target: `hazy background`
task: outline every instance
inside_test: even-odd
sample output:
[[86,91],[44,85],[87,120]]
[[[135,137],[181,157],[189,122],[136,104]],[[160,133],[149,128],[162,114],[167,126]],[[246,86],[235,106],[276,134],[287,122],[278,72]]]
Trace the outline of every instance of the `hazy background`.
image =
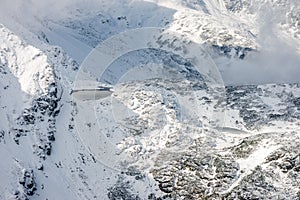
[[278,25],[285,20],[286,12],[284,9],[276,8],[278,9],[273,8],[269,5],[265,5],[259,12],[259,17],[258,22],[259,29],[257,41],[259,46],[259,53],[251,53],[243,60],[232,63],[228,70],[223,72],[223,77],[226,83],[237,84],[252,83],[256,84],[263,83],[291,83],[300,82],[300,59],[299,42],[295,43],[282,32],[278,31]]
[[[259,47],[259,53],[253,52],[248,55],[244,60],[235,60],[228,66],[222,69],[222,76],[226,84],[246,84],[277,83],[289,83],[300,82],[300,53],[299,40],[294,41],[289,37],[280,32],[278,28],[280,23],[286,20],[286,10],[283,8],[274,8],[269,4],[265,4],[257,13],[258,18],[257,22],[259,31],[257,40]],[[54,19],[66,18],[71,13],[65,12],[65,9],[72,10],[79,8],[83,8],[87,10],[107,10],[107,12],[114,12],[114,8],[121,8],[126,1],[108,0],[51,0],[47,1],[33,0],[2,0],[0,8],[0,17],[1,23],[5,24],[10,20],[14,19],[25,27],[35,23],[41,19],[47,18]],[[299,6],[298,0],[290,0],[295,6]]]

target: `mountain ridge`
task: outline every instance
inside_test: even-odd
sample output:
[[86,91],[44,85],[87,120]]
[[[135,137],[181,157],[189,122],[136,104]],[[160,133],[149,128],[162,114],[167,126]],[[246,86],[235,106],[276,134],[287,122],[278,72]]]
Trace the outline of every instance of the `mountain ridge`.
[[[2,171],[0,175],[0,199],[210,199],[271,199],[299,199],[299,169],[300,90],[297,65],[299,59],[299,5],[297,1],[211,1],[174,0],[170,1],[131,1],[126,5],[117,1],[84,4],[79,2],[65,2],[54,6],[52,11],[42,12],[48,4],[34,2],[23,7],[29,10],[25,14],[3,11],[1,15],[0,36],[0,154]],[[80,101],[71,95],[82,63],[92,48],[110,37],[127,29],[150,27],[163,27],[181,34],[202,45],[218,67],[225,81],[225,94],[214,88],[204,79],[196,79],[191,66],[173,57],[180,72],[143,63],[118,79],[111,97],[94,101]],[[132,79],[138,72],[153,75],[151,69],[157,69],[164,79],[147,79],[142,77],[137,81]],[[140,55],[150,59],[152,53],[142,51],[124,56],[115,62],[115,66]],[[263,13],[268,6],[272,6],[272,12],[279,15],[279,19],[268,18],[270,13]],[[20,9],[20,3],[13,7],[6,1],[7,9]],[[153,55],[168,55],[157,50]],[[102,146],[99,137],[109,143]],[[56,16],[50,13],[62,12]]]

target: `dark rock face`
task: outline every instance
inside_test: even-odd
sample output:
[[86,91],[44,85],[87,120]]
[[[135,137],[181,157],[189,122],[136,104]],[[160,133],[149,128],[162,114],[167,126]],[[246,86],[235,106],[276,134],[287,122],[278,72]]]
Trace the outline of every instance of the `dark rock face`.
[[6,131],[0,130],[0,143],[4,140],[5,132]]
[[276,188],[272,186],[272,183],[269,183],[266,179],[266,177],[259,166],[251,174],[245,177],[239,186],[238,186],[230,193],[225,196],[225,199],[265,199],[273,196],[275,191],[276,191]]
[[38,155],[43,158],[45,158],[45,155],[51,155],[52,145],[51,143],[55,141],[55,134],[56,130],[55,125],[56,121],[55,117],[58,115],[59,111],[59,106],[58,108],[59,100],[57,86],[55,83],[51,84],[51,85],[47,96],[41,97],[37,99],[33,102],[33,111],[40,114],[37,115],[40,116],[39,121],[39,122],[43,123],[45,121],[47,124],[47,132],[43,133],[41,133],[41,137],[42,136],[40,140],[41,142],[38,146]]
[[[33,146],[35,152],[40,158],[44,159],[51,154],[52,144],[55,140],[56,126],[56,117],[59,113],[60,109],[59,107],[60,95],[57,84],[53,82],[49,84],[47,93],[34,99],[31,104],[30,108],[25,108],[21,116],[17,120],[17,125],[23,128],[15,128],[10,131],[14,136],[14,140],[18,145],[21,137],[30,134],[36,134],[37,138],[39,139],[38,143]],[[38,124],[43,128],[38,129],[34,129],[34,125]]]
[[300,97],[297,97],[293,99],[293,102],[294,104],[297,108],[298,110],[300,107]]
[[224,3],[225,1],[225,5],[227,9],[228,10],[234,12],[241,11],[243,7],[243,5],[242,1],[238,0],[225,0]]
[[226,56],[230,58],[231,57],[236,57],[240,59],[244,59],[248,52],[254,51],[256,50],[246,47],[240,47],[228,46],[224,46],[212,45],[212,47],[219,55]]
[[216,154],[206,154],[202,152],[193,151],[193,154],[184,154],[180,155],[175,159],[162,165],[152,171],[154,178],[159,184],[160,190],[166,193],[170,193],[171,199],[201,199],[215,196],[219,192],[228,188],[234,179],[238,170],[238,165],[231,157],[223,156]]
[[125,178],[121,176],[120,176],[117,182],[113,187],[109,188],[108,189],[108,198],[111,200],[140,200],[142,199],[137,196],[139,195],[132,194],[131,190],[131,186],[129,181],[127,181],[127,182],[123,180]]
[[[278,92],[274,93],[267,89],[257,88],[259,87],[250,85],[248,86],[230,86],[226,87],[227,104],[230,108],[239,110],[241,117],[246,124],[246,128],[250,130],[258,129],[264,125],[270,124],[274,121],[278,120],[287,121],[292,121],[300,119],[299,102],[299,97],[296,97],[291,93],[285,91],[284,87],[273,85],[278,88]],[[263,101],[264,98],[274,98],[279,99],[279,103],[276,105],[268,105],[268,102]],[[275,106],[286,108],[279,110],[279,112],[271,108]]]
[[292,27],[295,32],[294,31],[294,35],[297,39],[298,38],[300,37],[300,11],[299,7],[296,6],[292,8],[288,13],[286,17],[286,23],[291,27]]
[[30,109],[25,109],[22,115],[23,115],[23,119],[26,125],[33,124],[35,123],[35,118],[34,113],[31,112]]
[[249,156],[256,148],[259,142],[258,142],[260,138],[256,139],[250,138],[245,138],[238,144],[232,147],[231,150],[233,154],[236,158],[244,158]]
[[28,200],[30,196],[34,196],[36,189],[37,191],[36,184],[33,170],[31,169],[23,169],[21,172],[20,178],[19,179],[19,183],[22,187],[22,189],[21,190],[17,190],[14,195],[15,195],[16,199]]
[[236,87],[230,86],[226,88],[227,104],[227,106],[230,106],[230,108],[239,110],[241,118],[243,119],[246,124],[246,128],[252,129],[256,128],[257,124],[261,123],[265,123],[261,120],[265,118],[261,117],[262,113],[256,111],[255,108],[257,108],[261,110],[265,110],[267,107],[267,105],[263,103],[260,99],[254,98],[255,94],[258,92],[260,92],[257,86],[238,86]]
[[277,167],[284,173],[286,173],[289,175],[293,174],[294,175],[300,176],[300,151],[297,149],[293,149],[295,148],[299,148],[299,145],[297,146],[283,147],[277,151],[270,155],[267,162],[271,163],[272,166]]
[[[219,136],[219,132],[215,135],[197,139],[189,148],[179,152],[165,151],[160,152],[154,161],[154,165],[149,172],[144,172],[137,167],[130,167],[122,175],[126,186],[131,185],[130,177],[142,182],[147,179],[147,173],[151,174],[155,182],[158,193],[149,191],[148,198],[152,200],[165,199],[185,199],[189,200],[208,199],[299,199],[300,195],[299,189],[300,181],[300,161],[299,146],[300,142],[298,130],[294,132],[288,128],[284,131],[280,125],[273,125],[277,123],[291,123],[291,126],[299,127],[299,114],[298,105],[299,99],[296,95],[299,90],[291,92],[288,88],[299,87],[298,85],[279,85],[257,86],[250,85],[248,86],[230,86],[226,88],[226,104],[219,107],[238,111],[238,117],[233,119],[233,124],[240,126],[245,130],[237,133],[230,129],[228,133],[237,135],[234,142],[228,146],[215,149],[216,144],[214,138]],[[139,199],[131,189],[117,182],[108,192],[112,199],[117,199],[118,194],[123,199]],[[210,94],[200,97],[202,101],[214,107],[216,103]],[[270,153],[266,153],[269,145],[277,149]],[[261,131],[261,127],[267,127],[274,131],[266,132]],[[259,157],[266,152],[261,162],[255,158]],[[254,167],[244,168],[245,163]],[[258,155],[257,153],[262,147],[264,150]],[[229,140],[225,134],[223,140]]]
[[131,166],[129,167],[128,167],[126,172],[124,173],[128,176],[132,176],[135,177],[135,180],[141,180],[145,178],[145,175],[141,173],[140,169],[139,171],[137,167]]

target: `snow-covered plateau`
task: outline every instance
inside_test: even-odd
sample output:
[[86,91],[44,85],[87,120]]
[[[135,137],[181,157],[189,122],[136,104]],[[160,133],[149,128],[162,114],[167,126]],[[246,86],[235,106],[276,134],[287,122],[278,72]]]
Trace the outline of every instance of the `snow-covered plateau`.
[[[89,0],[69,0],[40,2],[36,0],[2,0],[0,7],[0,199],[36,200],[78,199],[121,200],[161,200],[242,199],[277,199],[300,200],[300,0]],[[148,39],[149,35],[158,30],[168,34]],[[126,51],[128,47],[144,47],[148,47]]]

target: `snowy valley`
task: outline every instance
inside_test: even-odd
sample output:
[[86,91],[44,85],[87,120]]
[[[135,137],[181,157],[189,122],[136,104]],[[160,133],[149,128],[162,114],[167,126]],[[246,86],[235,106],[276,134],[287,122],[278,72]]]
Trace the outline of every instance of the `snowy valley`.
[[[0,199],[78,199],[123,200],[196,199],[300,199],[300,3],[296,0],[154,0],[50,1],[46,3],[26,0],[21,2],[4,0],[0,10],[0,166]],[[126,51],[128,47],[145,47],[149,47]],[[158,36],[148,41],[148,35]],[[86,92],[75,96],[77,90]],[[200,47],[196,53],[191,50]],[[116,58],[110,63],[110,57]]]

